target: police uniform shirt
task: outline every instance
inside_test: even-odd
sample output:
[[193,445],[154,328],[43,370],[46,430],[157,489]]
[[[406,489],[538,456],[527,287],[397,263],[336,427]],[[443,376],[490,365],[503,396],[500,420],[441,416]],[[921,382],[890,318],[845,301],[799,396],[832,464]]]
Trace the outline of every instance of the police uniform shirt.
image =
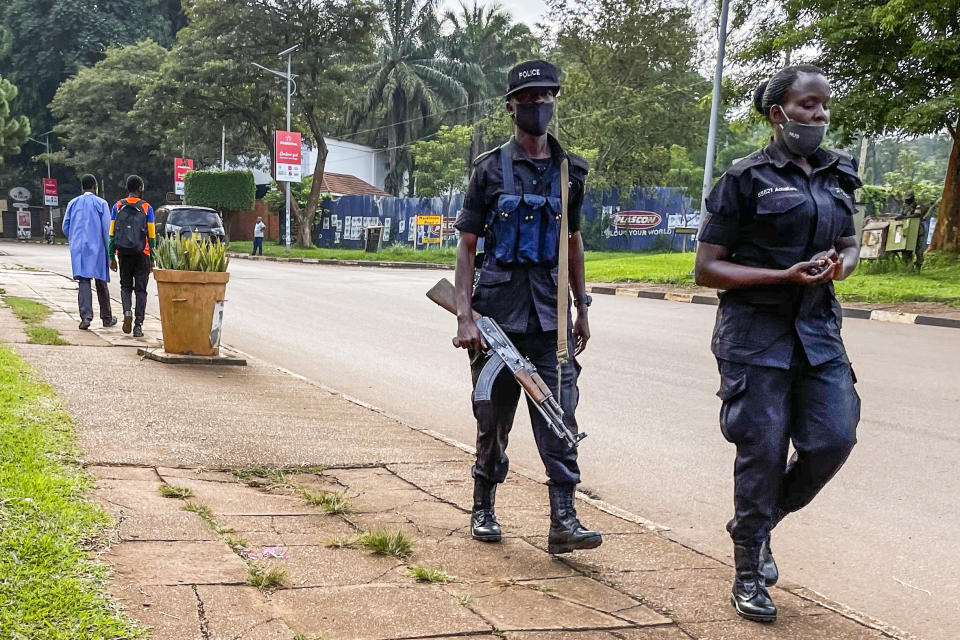
[[[473,306],[476,311],[497,321],[507,333],[533,333],[541,331],[555,331],[557,327],[557,265],[519,265],[508,267],[497,264],[491,254],[491,247],[484,246],[486,256],[479,274],[473,297]],[[552,161],[547,163],[529,158],[512,137],[510,143],[515,181],[522,193],[546,196],[550,194],[552,179],[559,180],[559,166],[564,156],[569,159],[569,230],[571,234],[580,230],[581,212],[588,165],[582,157],[564,150],[556,139],[548,135]],[[496,211],[499,196],[504,192],[500,152],[498,148],[481,155],[476,159],[464,203],[455,223],[456,230],[486,237],[490,214]]]
[[[774,143],[733,165],[718,181],[706,200],[707,215],[698,239],[728,248],[728,260],[739,265],[784,270],[833,247],[840,238],[855,236],[853,191],[861,186],[853,158],[821,148],[809,159],[813,170],[809,176]],[[811,365],[816,366],[846,354],[840,336],[842,316],[832,282],[811,288],[791,283],[720,291],[720,303],[711,349],[718,358],[735,362],[788,369],[794,356],[798,341]]]

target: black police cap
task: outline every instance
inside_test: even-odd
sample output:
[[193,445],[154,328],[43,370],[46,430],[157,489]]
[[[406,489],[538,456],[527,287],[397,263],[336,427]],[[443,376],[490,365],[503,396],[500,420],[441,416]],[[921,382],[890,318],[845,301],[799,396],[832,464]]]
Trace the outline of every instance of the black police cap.
[[512,68],[508,74],[508,90],[506,95],[509,96],[516,92],[529,87],[549,87],[554,89],[554,96],[560,92],[560,85],[558,79],[558,71],[555,66],[544,60],[533,60],[520,63]]

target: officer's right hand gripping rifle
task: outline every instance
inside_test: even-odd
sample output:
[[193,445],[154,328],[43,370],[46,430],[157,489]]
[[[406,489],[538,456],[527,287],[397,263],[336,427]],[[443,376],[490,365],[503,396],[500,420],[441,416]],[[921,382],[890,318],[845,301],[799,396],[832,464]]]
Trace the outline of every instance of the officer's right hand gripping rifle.
[[[488,359],[480,374],[474,389],[473,399],[474,403],[489,402],[494,382],[504,367],[508,368],[525,393],[533,402],[556,436],[565,441],[569,448],[575,448],[580,440],[586,437],[586,433],[573,434],[563,422],[564,412],[547,385],[543,380],[532,363],[520,353],[493,319],[474,313],[474,319],[488,347],[484,353]],[[427,294],[428,298],[456,316],[455,289],[447,279],[441,279]]]

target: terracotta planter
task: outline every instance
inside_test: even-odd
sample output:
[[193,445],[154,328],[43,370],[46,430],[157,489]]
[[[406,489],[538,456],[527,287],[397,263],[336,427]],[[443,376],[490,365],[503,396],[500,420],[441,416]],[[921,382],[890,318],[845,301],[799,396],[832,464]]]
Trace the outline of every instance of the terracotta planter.
[[211,331],[218,304],[224,302],[226,284],[229,279],[229,272],[207,272],[155,269],[153,273],[157,284],[161,317],[164,348],[168,353],[191,355],[219,355],[219,344],[211,345]]

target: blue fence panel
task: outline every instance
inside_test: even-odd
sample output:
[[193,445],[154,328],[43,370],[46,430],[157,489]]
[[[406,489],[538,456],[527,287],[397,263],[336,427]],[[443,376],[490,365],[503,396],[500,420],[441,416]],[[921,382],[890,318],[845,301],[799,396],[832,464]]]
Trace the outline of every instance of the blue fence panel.
[[[668,187],[634,188],[628,198],[622,198],[617,189],[605,194],[587,193],[583,206],[583,217],[589,221],[600,220],[605,240],[603,245],[606,250],[632,251],[679,250],[685,241],[674,230],[678,227],[697,227],[700,217],[691,208],[691,199],[680,190]],[[415,222],[418,215],[443,215],[447,234],[452,233],[452,223],[463,204],[464,194],[455,194],[447,204],[446,198],[402,198],[355,195],[326,200],[323,204],[322,218],[314,229],[314,243],[322,247],[363,248],[363,228],[371,226],[384,226],[384,244],[401,243],[410,246],[414,245]],[[688,251],[695,246],[695,235],[686,235]]]

